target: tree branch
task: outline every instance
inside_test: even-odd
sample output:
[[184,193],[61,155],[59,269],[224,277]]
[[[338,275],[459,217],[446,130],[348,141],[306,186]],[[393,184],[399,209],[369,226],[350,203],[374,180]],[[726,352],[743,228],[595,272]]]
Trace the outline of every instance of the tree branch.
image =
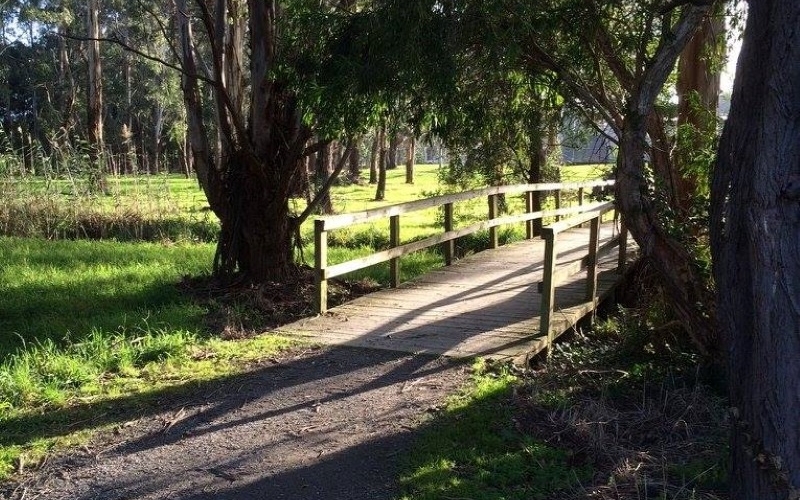
[[343,169],[347,162],[355,147],[355,141],[351,139],[348,142],[345,150],[335,168],[325,183],[315,195],[314,199],[310,202],[304,211],[295,219],[294,223],[299,227],[311,214],[315,212]]
[[56,33],[56,35],[67,39],[78,41],[95,41],[116,44],[126,51],[137,55],[145,59],[161,64],[166,67],[175,70],[181,74],[204,82],[213,85],[217,85],[214,80],[196,73],[192,74],[188,73],[185,69],[178,65],[167,61],[157,56],[153,56],[133,47],[116,37],[87,37],[72,35],[64,33]]

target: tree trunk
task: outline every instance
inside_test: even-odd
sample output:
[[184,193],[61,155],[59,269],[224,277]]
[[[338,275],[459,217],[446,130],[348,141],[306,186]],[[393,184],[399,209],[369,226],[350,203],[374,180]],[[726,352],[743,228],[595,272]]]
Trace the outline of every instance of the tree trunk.
[[654,104],[682,49],[708,11],[709,6],[695,5],[688,7],[681,22],[677,23],[669,41],[661,46],[636,86],[625,111],[624,122],[620,137],[617,164],[616,200],[624,221],[640,248],[643,256],[651,261],[662,277],[666,292],[672,303],[673,311],[685,327],[698,349],[713,359],[720,348],[716,331],[708,318],[713,317],[713,311],[705,308],[713,302],[700,271],[693,264],[693,257],[665,229],[658,221],[657,207],[650,194],[646,177],[645,154],[648,148],[647,132],[649,116],[653,111]]
[[[333,168],[334,144],[329,142],[317,155],[315,174],[314,178],[316,190],[318,193],[327,182],[332,173]],[[322,195],[323,197],[319,205],[319,214],[333,214],[333,209],[329,191]]]
[[692,165],[695,156],[712,146],[716,138],[716,116],[720,86],[720,73],[725,46],[724,31],[724,2],[717,2],[717,6],[703,21],[699,29],[684,49],[679,60],[677,85],[678,103],[678,125],[677,144],[675,149],[674,168],[676,173],[675,200],[678,208],[684,215],[688,213],[696,197],[698,187],[705,182],[707,172],[698,171]]
[[[73,110],[77,98],[75,80],[72,72],[66,35],[69,33],[65,22],[59,25],[59,35],[58,39],[59,47],[59,86],[61,94],[60,103],[62,116],[61,127],[66,131],[71,131],[74,121]],[[65,141],[69,139],[65,137]]]
[[410,137],[407,151],[406,166],[406,178],[405,182],[408,184],[414,184],[414,171],[416,152],[416,137]]
[[[348,178],[349,182],[357,184],[360,183],[360,151],[359,147],[355,147],[349,157],[348,166]],[[357,144],[362,141],[359,139],[353,142]]]
[[[218,0],[212,12],[204,1],[195,4],[208,34],[215,82],[223,82],[213,87],[217,126],[221,143],[217,153],[210,148],[209,133],[198,82],[191,23],[186,0],[176,0],[176,24],[180,38],[183,94],[187,112],[187,122],[194,166],[211,208],[221,221],[221,231],[214,262],[215,275],[229,276],[237,272],[253,282],[283,281],[294,269],[292,243],[301,220],[290,217],[289,198],[303,167],[302,157],[311,132],[302,123],[295,97],[271,73],[276,51],[278,6],[275,2],[248,1],[248,16],[243,16],[243,2],[236,0]],[[241,68],[244,53],[249,56],[250,94],[245,98]],[[246,19],[250,36],[244,36],[241,19]],[[247,52],[241,46],[245,39],[251,44]]]
[[380,149],[380,131],[376,130],[371,150],[370,163],[369,180],[369,184],[376,184],[378,180],[378,168]]
[[375,201],[381,201],[385,199],[387,161],[386,134],[386,126],[381,126],[378,136],[378,175]]
[[[528,183],[540,183],[543,179],[542,175],[546,161],[546,153],[540,133],[530,130],[531,140],[529,156]],[[532,200],[531,211],[537,212],[542,210],[541,193],[540,191],[531,192]],[[532,220],[533,236],[537,236],[541,235],[543,224],[542,218]]]
[[387,170],[397,169],[397,154],[398,148],[402,140],[399,134],[395,133],[390,136],[389,143],[389,147],[385,162]]
[[711,240],[719,310],[718,319],[727,350],[732,412],[732,469],[730,475],[731,499],[781,500],[800,498],[800,356],[800,160],[800,46],[797,42],[800,6],[796,0],[750,1],[744,38],[733,91],[731,111],[722,136],[712,182]]
[[99,26],[99,0],[88,0],[87,7],[87,27],[90,40],[87,43],[88,79],[87,96],[87,136],[89,148],[89,156],[91,164],[90,183],[94,189],[105,191],[105,185],[102,161],[103,140],[102,89],[102,73],[100,53],[100,45],[98,39],[100,35]]

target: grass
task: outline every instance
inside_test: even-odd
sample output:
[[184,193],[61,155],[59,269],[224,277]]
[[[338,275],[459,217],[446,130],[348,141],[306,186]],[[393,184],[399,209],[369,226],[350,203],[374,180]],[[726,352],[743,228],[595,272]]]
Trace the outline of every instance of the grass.
[[209,310],[180,291],[177,284],[183,276],[207,274],[214,249],[211,244],[185,244],[125,243],[105,241],[49,241],[37,239],[0,238],[0,311],[0,409],[0,480],[18,469],[21,460],[32,465],[54,447],[83,440],[89,433],[52,433],[52,429],[68,429],[75,421],[46,421],[49,430],[28,428],[37,415],[59,414],[59,410],[103,401],[113,405],[114,400],[199,380],[208,380],[244,369],[249,361],[270,356],[291,344],[287,339],[266,336],[240,341],[227,341],[209,336],[204,320]]
[[566,342],[558,343],[550,358],[532,370],[512,374],[507,367],[478,365],[471,384],[428,424],[411,453],[401,478],[402,500],[467,499],[526,499],[547,498],[612,500],[654,498],[674,500],[724,499],[728,480],[726,401],[706,383],[696,354],[673,332],[660,329],[649,313],[622,309],[587,333],[578,333]]
[[[111,408],[102,414],[117,414],[149,403],[151,396],[245,370],[249,362],[270,356],[289,345],[288,340],[264,335],[239,341],[218,339],[208,324],[210,302],[195,301],[176,286],[186,276],[198,277],[209,273],[218,224],[208,210],[196,182],[179,176],[109,177],[109,195],[93,195],[76,179],[0,178],[0,263],[0,442],[0,479],[6,478],[25,464],[34,464],[52,449],[84,441],[94,429],[113,423],[96,417],[96,407]],[[388,172],[387,201],[373,202],[374,185],[337,187],[332,195],[337,212],[352,211],[406,201],[442,192],[435,166],[417,166],[415,185],[405,185],[402,168]],[[388,224],[370,224],[332,236],[331,263],[346,261],[388,245]],[[442,216],[434,210],[402,217],[401,234],[404,243],[441,231]],[[437,249],[406,256],[402,263],[404,278],[413,277],[443,263]],[[351,274],[350,279],[388,283],[388,268],[385,264]],[[461,225],[483,216],[484,204],[477,202],[457,207],[456,218]],[[459,241],[461,254],[488,246],[488,234],[480,233]],[[512,240],[522,235],[521,228],[501,230],[501,240]],[[305,259],[314,259],[310,243],[304,249]],[[522,200],[510,199],[511,210],[518,210]],[[229,315],[247,317],[248,311],[231,310]],[[305,241],[310,242],[310,227],[304,229]],[[236,309],[235,305],[223,304],[216,307]],[[75,421],[87,422],[75,428]]]
[[519,382],[506,368],[488,369],[479,361],[471,383],[464,393],[450,399],[445,409],[422,434],[405,467],[406,471],[401,477],[402,500],[435,500],[445,498],[528,500],[551,498],[556,494],[590,478],[592,471],[590,467],[572,467],[566,452],[520,432],[515,425],[512,389]]

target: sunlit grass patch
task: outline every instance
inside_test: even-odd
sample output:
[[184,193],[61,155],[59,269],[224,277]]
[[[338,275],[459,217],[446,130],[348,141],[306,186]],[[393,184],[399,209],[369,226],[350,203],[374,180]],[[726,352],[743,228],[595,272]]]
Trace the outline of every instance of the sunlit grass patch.
[[463,394],[450,400],[443,412],[426,427],[409,457],[406,471],[401,478],[404,500],[431,500],[445,498],[495,499],[533,499],[554,498],[554,494],[570,487],[592,475],[589,467],[571,468],[566,453],[522,434],[515,427],[511,395],[515,377],[505,369],[487,370],[480,363],[471,382]]

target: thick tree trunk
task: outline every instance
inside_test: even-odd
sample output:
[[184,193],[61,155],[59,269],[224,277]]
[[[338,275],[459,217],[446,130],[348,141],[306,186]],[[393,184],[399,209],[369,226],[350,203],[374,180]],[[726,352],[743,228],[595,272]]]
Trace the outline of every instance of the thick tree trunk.
[[[353,147],[351,152],[348,157],[347,170],[347,181],[350,183],[359,184],[361,181],[360,175],[361,159],[360,149],[359,145],[363,142],[360,137],[353,140]],[[341,152],[345,155],[346,149]]]
[[395,133],[390,136],[389,143],[389,148],[387,153],[385,162],[386,164],[386,169],[392,170],[397,168],[397,154],[398,148],[402,140],[399,134]]
[[[195,3],[210,41],[214,80],[222,83],[212,86],[220,144],[217,154],[210,148],[209,130],[204,121],[206,115],[198,83],[191,23],[186,0],[176,0],[177,14],[176,24],[180,38],[180,53],[183,70],[182,88],[187,111],[188,134],[191,146],[194,166],[211,208],[221,221],[221,231],[214,263],[215,274],[230,275],[237,272],[254,282],[279,281],[286,279],[293,269],[292,242],[300,221],[290,217],[288,201],[303,169],[302,159],[309,131],[302,123],[295,97],[270,74],[276,51],[278,6],[276,2],[249,1],[248,15],[244,16],[244,2],[240,0],[218,0],[212,12],[206,2]],[[245,97],[241,67],[244,54],[249,55],[250,95]],[[245,51],[241,45],[249,40],[249,51]],[[246,25],[250,36],[242,34]]]
[[[540,183],[543,179],[542,173],[546,162],[546,154],[539,134],[531,131],[531,150],[529,154],[528,183]],[[536,212],[542,210],[541,191],[531,192],[532,200],[531,211]],[[541,235],[543,225],[541,217],[532,221],[533,236]]]
[[[318,153],[314,178],[315,180],[316,191],[319,192],[323,186],[327,183],[333,171],[334,143],[329,143]],[[333,214],[333,207],[329,192],[325,192],[319,204],[319,213],[324,214]]]
[[742,51],[738,63],[731,110],[721,140],[712,185],[712,251],[718,294],[718,319],[727,350],[732,412],[732,469],[730,475],[731,499],[783,500],[800,498],[800,305],[800,111],[800,30],[800,4],[795,0],[750,1]]

